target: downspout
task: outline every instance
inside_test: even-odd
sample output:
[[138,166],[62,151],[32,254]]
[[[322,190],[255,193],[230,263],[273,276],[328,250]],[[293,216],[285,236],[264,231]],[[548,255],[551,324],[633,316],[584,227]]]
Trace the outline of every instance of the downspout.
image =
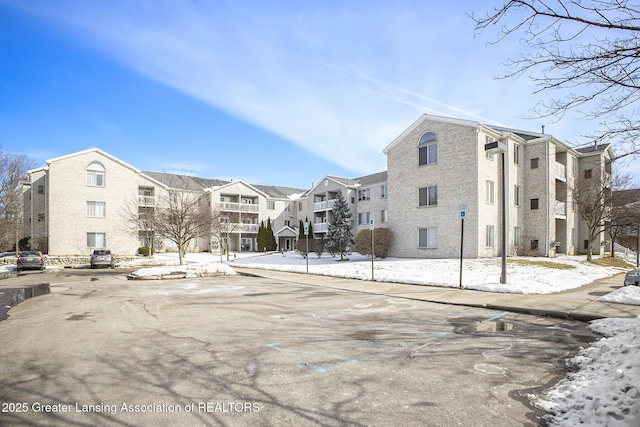
[[[550,230],[549,224],[550,196],[549,178],[550,168],[550,159],[549,146],[550,140],[545,145],[545,156],[547,160],[546,165],[546,197],[547,201],[546,206],[546,218],[545,222],[546,234],[545,241],[546,239],[545,250],[545,256],[548,257],[550,256],[549,250],[550,246],[549,232]],[[554,165],[555,168],[555,162]]]

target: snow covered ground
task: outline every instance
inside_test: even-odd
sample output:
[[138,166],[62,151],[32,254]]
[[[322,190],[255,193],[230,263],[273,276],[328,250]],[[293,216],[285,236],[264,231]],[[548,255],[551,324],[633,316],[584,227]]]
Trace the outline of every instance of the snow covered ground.
[[[604,336],[567,362],[574,370],[555,386],[538,395],[528,396],[533,403],[549,412],[548,421],[551,426],[640,426],[640,317],[629,319],[604,319],[591,322],[590,328]],[[485,291],[527,294],[549,294],[582,286],[600,278],[619,273],[619,269],[594,266],[584,262],[584,257],[562,257],[541,260],[553,262],[555,269],[535,264],[541,258],[510,259],[507,269],[507,285],[499,284],[500,259],[465,260],[463,264],[463,287]],[[233,266],[297,272],[306,272],[306,260],[298,254],[290,252],[284,255],[280,254],[241,256],[237,254],[230,262],[209,254],[187,254],[187,266],[178,266],[176,254],[157,255],[153,260],[142,259],[126,263],[130,267],[141,266],[134,274],[143,277],[155,277],[170,276],[180,272],[192,277],[210,274],[234,274]],[[459,260],[436,260],[386,259],[374,261],[374,277],[376,281],[402,282],[415,284],[455,287],[459,284]],[[309,257],[309,273],[344,277],[371,280],[371,259],[354,253],[349,256],[350,261],[340,262],[329,256]],[[602,301],[640,305],[640,287],[625,287],[602,297]],[[0,272],[15,269],[11,266],[0,268]]]

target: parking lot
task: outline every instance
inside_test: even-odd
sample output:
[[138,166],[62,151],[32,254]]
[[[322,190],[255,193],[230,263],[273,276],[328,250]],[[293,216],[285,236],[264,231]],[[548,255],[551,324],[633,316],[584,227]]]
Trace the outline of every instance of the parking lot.
[[386,425],[471,425],[478,426],[537,425],[542,413],[529,405],[526,396],[552,384],[567,373],[564,361],[593,338],[583,323],[474,308],[461,307],[254,277],[239,276],[158,281],[128,281],[122,271],[108,271],[23,276],[2,281],[49,281],[52,293],[27,300],[11,309],[9,319],[0,322],[0,358],[8,368],[0,371],[0,425],[222,425],[226,426],[269,425],[379,426]]

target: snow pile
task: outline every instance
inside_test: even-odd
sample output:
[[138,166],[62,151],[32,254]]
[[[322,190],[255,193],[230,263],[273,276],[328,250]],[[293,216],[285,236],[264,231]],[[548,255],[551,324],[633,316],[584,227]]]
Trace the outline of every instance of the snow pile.
[[[558,268],[551,268],[535,264],[540,262],[540,258],[517,257],[518,263],[507,262],[507,284],[500,284],[501,262],[499,258],[463,260],[463,287],[484,291],[523,294],[547,294],[580,287],[599,279],[620,273],[619,269],[599,266],[585,262],[583,257],[564,256],[555,258],[544,258],[545,262],[556,264]],[[374,280],[382,282],[396,282],[413,284],[452,287],[459,287],[459,277],[460,261],[455,259],[410,259],[388,258],[374,261]],[[349,257],[349,261],[339,262],[329,255],[318,258],[313,255],[309,257],[309,273],[314,274],[367,280],[371,280],[371,259],[353,252]],[[259,257],[239,259],[230,263],[232,266],[306,273],[306,260],[298,253],[288,252],[285,256],[274,254]]]
[[133,278],[146,278],[179,277],[189,278],[216,275],[233,275],[237,274],[232,268],[225,264],[219,263],[208,263],[206,264],[190,264],[179,266],[152,267],[144,268],[137,270],[129,275]]
[[634,286],[625,286],[601,297],[597,300],[604,302],[610,302],[636,305],[640,305],[640,287]]
[[579,425],[590,426],[637,426],[640,422],[640,363],[638,357],[640,346],[640,317],[631,319],[602,319],[591,322],[590,329],[605,336],[586,349],[582,349],[577,356],[569,360],[569,365],[576,369],[554,387],[546,391],[539,397],[529,397],[535,405],[549,412],[546,418],[550,425],[569,426]]

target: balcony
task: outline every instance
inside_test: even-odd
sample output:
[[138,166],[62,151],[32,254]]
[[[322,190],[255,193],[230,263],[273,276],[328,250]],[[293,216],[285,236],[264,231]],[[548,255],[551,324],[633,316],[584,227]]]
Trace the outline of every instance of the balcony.
[[153,196],[147,196],[139,195],[138,198],[138,205],[144,207],[151,207],[155,206],[155,197]]
[[222,202],[218,204],[220,211],[231,212],[256,213],[259,213],[259,205],[257,204],[240,203],[228,202]]
[[313,229],[314,233],[326,233],[328,230],[328,225],[330,225],[326,222],[320,222],[318,223],[313,223]]
[[556,201],[555,206],[555,215],[557,216],[566,217],[566,202],[558,201]]
[[566,167],[563,163],[556,162],[555,165],[555,171],[556,179],[566,182]]
[[259,228],[259,224],[234,223],[225,223],[222,230],[223,234],[227,232],[232,233],[258,233]]
[[314,212],[319,211],[332,210],[335,203],[337,199],[333,199],[319,202],[315,202],[313,208]]

